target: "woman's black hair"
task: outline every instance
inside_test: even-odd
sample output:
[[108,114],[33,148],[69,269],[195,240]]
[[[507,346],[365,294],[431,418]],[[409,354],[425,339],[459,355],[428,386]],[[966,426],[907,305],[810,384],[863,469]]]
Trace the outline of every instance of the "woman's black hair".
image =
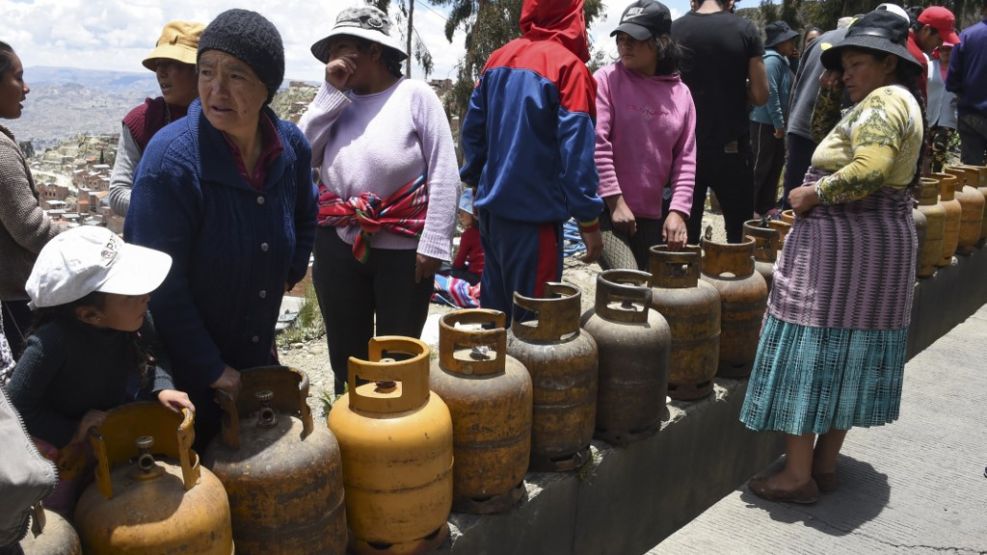
[[372,44],[378,44],[381,48],[381,62],[394,77],[399,78],[403,76],[402,68],[403,64],[402,54],[393,49],[361,37],[353,37],[357,40],[358,48],[362,51],[367,51]]
[[916,32],[920,30],[925,25],[918,21],[919,17],[924,10],[923,6],[912,6],[905,9],[909,17],[910,28]]
[[[33,311],[33,320],[29,333],[33,333],[45,325],[55,322],[60,322],[66,325],[89,325],[81,322],[76,314],[76,309],[82,307],[90,307],[101,310],[105,307],[106,293],[95,291],[75,301],[57,306],[38,308]],[[149,385],[152,374],[151,370],[156,364],[156,360],[152,352],[147,349],[139,331],[128,333],[130,339],[129,346],[133,364],[137,369],[140,382],[142,388]]]
[[801,41],[800,48],[805,49],[806,45],[806,39],[810,33],[815,32],[822,34],[823,31],[819,28],[815,26],[808,26],[804,31],[801,36]]
[[[922,71],[916,64],[908,63],[899,58],[895,73],[895,81],[910,92],[920,107],[923,130],[923,143],[920,149],[916,165],[916,170],[909,188],[914,193],[919,187],[925,158],[930,149],[928,126],[926,116],[927,109],[926,102],[919,85],[920,81],[924,81]],[[871,51],[877,59],[882,60],[893,54],[883,52]]]
[[684,57],[683,49],[669,34],[662,34],[652,39],[657,52],[657,58],[656,75],[669,75],[681,72],[681,64]]
[[13,61],[14,51],[10,45],[0,40],[0,77],[3,77],[6,73],[13,65]]

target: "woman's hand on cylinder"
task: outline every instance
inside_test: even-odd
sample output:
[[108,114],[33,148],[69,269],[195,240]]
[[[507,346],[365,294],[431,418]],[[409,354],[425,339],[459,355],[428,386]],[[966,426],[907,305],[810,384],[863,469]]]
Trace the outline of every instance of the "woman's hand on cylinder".
[[809,186],[795,187],[789,194],[789,202],[796,214],[801,215],[806,213],[821,202],[816,192],[815,186]]
[[226,366],[219,378],[210,385],[214,389],[220,389],[228,392],[235,396],[238,392],[241,386],[240,372],[228,366]]
[[681,214],[675,211],[670,211],[665,220],[662,231],[663,239],[670,249],[675,250],[679,250],[685,246],[687,239],[687,228],[686,223]]
[[157,396],[159,402],[171,411],[178,413],[184,408],[186,408],[193,412],[196,410],[194,406],[186,392],[171,389],[167,389],[159,392]]
[[415,283],[420,283],[424,277],[431,279],[438,270],[441,264],[441,260],[418,253],[416,256],[415,275]]
[[356,70],[356,65],[353,60],[346,56],[342,56],[331,60],[326,64],[325,75],[326,82],[338,90],[344,92],[350,89],[349,82]]
[[633,213],[624,200],[622,195],[616,195],[614,196],[606,197],[605,200],[609,209],[613,230],[618,233],[630,237],[636,233],[636,220]]

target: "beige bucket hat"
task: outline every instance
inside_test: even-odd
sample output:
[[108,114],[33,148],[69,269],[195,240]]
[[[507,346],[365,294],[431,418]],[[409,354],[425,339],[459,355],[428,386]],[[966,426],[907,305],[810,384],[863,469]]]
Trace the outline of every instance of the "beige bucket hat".
[[205,27],[202,23],[187,21],[175,20],[169,22],[165,25],[153,51],[141,62],[148,70],[156,71],[156,61],[160,59],[172,60],[191,65],[196,65],[199,39]]

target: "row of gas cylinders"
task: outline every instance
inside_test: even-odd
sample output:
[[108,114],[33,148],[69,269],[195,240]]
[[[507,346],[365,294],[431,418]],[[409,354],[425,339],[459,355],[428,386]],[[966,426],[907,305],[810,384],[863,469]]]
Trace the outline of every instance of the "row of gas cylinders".
[[[326,426],[316,426],[307,403],[309,384],[303,373],[282,366],[243,371],[241,391],[235,398],[221,393],[217,398],[223,412],[221,432],[200,460],[193,448],[193,414],[176,414],[155,403],[136,403],[115,409],[88,437],[97,461],[95,480],[78,502],[74,520],[85,554],[219,554],[242,553],[413,553],[429,550],[446,540],[450,510],[485,514],[510,510],[525,494],[523,479],[527,472],[578,470],[588,459],[593,436],[621,446],[659,431],[667,396],[692,400],[710,394],[715,375],[739,377],[749,373],[767,295],[765,280],[754,269],[754,239],[738,246],[704,242],[705,260],[697,246],[677,253],[658,245],[652,249],[652,273],[616,269],[599,275],[594,308],[580,315],[580,292],[564,283],[546,283],[544,299],[515,295],[516,313],[527,313],[506,330],[504,313],[480,309],[452,312],[441,318],[437,358],[420,339],[381,336],[370,341],[368,360],[349,360],[349,390],[333,406]],[[47,539],[69,526],[55,526]]]
[[917,275],[920,279],[933,276],[937,268],[949,266],[954,255],[969,256],[987,240],[987,218],[983,217],[987,196],[987,166],[976,166],[962,165],[945,168],[943,173],[931,174],[921,178],[918,207],[913,211],[918,238]]

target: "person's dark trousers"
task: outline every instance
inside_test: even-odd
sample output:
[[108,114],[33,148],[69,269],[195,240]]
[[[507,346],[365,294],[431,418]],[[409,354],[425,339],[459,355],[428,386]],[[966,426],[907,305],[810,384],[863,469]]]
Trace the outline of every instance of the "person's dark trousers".
[[753,217],[753,177],[750,165],[750,148],[748,142],[740,141],[725,147],[698,147],[697,152],[697,169],[692,208],[688,224],[688,239],[690,244],[697,244],[702,234],[702,216],[704,211],[707,189],[712,189],[717,196],[723,215],[728,242],[737,243],[741,241],[743,222]]
[[28,301],[24,300],[22,301],[0,301],[0,306],[2,306],[4,327],[4,332],[9,344],[13,356],[15,360],[19,359],[25,348],[28,334],[31,327],[33,315],[31,310],[28,305]]
[[785,159],[785,149],[784,138],[775,138],[774,133],[774,126],[751,121],[752,152],[753,162],[754,212],[762,216],[772,209],[777,208],[778,185]]
[[787,156],[785,163],[781,204],[783,209],[790,209],[791,207],[788,201],[788,195],[791,190],[803,184],[805,175],[811,164],[811,159],[817,145],[814,141],[794,133],[787,133]]
[[475,285],[479,283],[481,279],[481,274],[477,274],[465,269],[454,269],[447,270],[446,274],[455,278],[467,281],[471,285]]
[[411,249],[393,250],[371,248],[367,263],[362,263],[354,257],[351,245],[339,238],[336,228],[320,227],[317,232],[314,250],[313,282],[325,323],[330,362],[335,378],[335,393],[342,394],[348,378],[348,359],[352,356],[365,360],[368,355],[368,341],[376,335],[397,335],[416,338],[420,336],[428,315],[428,307],[434,286],[434,279],[430,275],[415,284],[416,251]]
[[[482,307],[502,311],[507,315],[508,326],[513,318],[513,293],[517,292],[526,297],[538,298],[543,296],[545,281],[560,281],[562,273],[562,222],[532,223],[506,219],[496,216],[485,210],[479,210],[479,226],[485,259],[480,291],[480,303]],[[524,320],[530,315],[518,313],[517,318]]]
[[[599,263],[604,270],[617,269],[638,269],[644,271],[648,271],[651,246],[663,243],[662,234],[664,219],[636,218],[636,233],[629,237],[622,233],[614,231],[609,211],[606,207],[600,218],[600,224],[603,243],[603,249]],[[670,193],[663,201],[663,214],[667,214],[671,199]]]
[[974,113],[966,113],[959,116],[958,121],[958,132],[960,136],[961,148],[961,160],[963,164],[983,166],[987,161],[987,116]]

